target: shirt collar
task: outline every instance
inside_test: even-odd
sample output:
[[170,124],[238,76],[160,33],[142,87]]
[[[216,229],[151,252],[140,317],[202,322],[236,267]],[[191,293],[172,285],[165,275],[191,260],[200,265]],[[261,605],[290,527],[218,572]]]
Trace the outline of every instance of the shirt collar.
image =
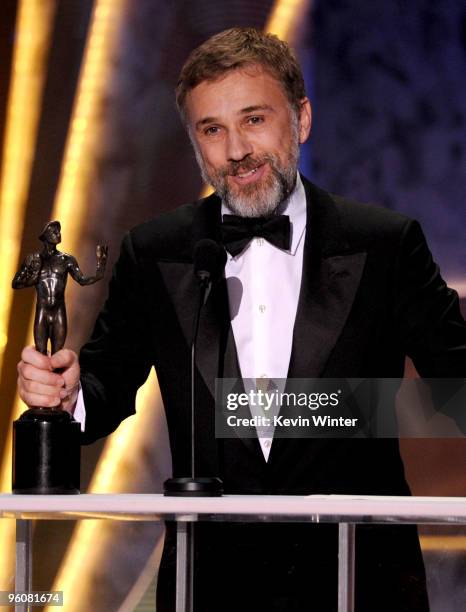
[[[304,233],[306,226],[306,196],[303,184],[299,172],[297,176],[295,187],[288,199],[279,208],[279,214],[285,214],[289,216],[291,228],[291,243],[289,251],[291,255],[295,254]],[[221,209],[221,214],[232,214],[229,208],[222,202]]]

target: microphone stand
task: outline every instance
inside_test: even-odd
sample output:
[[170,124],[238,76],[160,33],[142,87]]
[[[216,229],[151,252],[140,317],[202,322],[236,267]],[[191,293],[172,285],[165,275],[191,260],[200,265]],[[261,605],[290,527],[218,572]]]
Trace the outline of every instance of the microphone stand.
[[[195,453],[195,376],[196,350],[201,311],[208,298],[212,285],[210,272],[201,270],[196,273],[200,283],[199,301],[194,320],[191,348],[191,456],[190,465],[191,477],[170,478],[164,482],[164,496],[221,496],[223,491],[223,483],[218,477],[197,477]],[[176,576],[176,612],[193,612],[194,580],[195,523],[187,516],[187,520],[177,521],[177,553]]]
[[193,324],[193,328],[191,350],[191,478],[194,483],[195,480],[196,469],[195,458],[195,369],[196,357],[197,339],[199,330],[200,316],[201,310],[206,301],[211,288],[211,284],[207,275],[203,276],[199,278],[200,282],[200,290],[198,307],[196,310],[196,315]]
[[191,446],[190,477],[184,477],[170,478],[164,482],[164,496],[221,496],[223,492],[223,482],[217,477],[201,477],[197,476],[195,453],[195,381],[196,351],[201,311],[208,298],[212,285],[211,276],[209,272],[201,270],[196,273],[200,282],[200,290],[199,301],[193,324],[193,331],[191,348]]

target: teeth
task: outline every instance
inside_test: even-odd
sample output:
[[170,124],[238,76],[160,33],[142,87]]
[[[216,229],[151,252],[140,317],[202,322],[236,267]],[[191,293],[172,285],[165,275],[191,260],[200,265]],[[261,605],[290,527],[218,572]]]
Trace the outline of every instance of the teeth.
[[253,174],[257,172],[257,168],[252,169],[252,170],[242,174],[238,174],[237,176],[241,178],[244,178]]

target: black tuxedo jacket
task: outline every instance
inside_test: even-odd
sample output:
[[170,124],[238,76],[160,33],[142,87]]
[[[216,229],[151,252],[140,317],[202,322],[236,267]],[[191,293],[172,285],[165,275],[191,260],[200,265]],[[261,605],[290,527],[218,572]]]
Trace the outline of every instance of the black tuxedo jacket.
[[[302,282],[294,330],[288,377],[366,378],[403,376],[405,356],[410,356],[423,377],[464,377],[466,372],[466,326],[461,316],[457,294],[446,286],[431,256],[418,222],[378,207],[358,204],[331,195],[303,179],[307,198],[307,228],[304,249]],[[220,241],[220,199],[214,195],[138,226],[125,237],[110,285],[109,295],[89,343],[81,350],[82,383],[87,417],[84,444],[113,431],[123,419],[134,413],[135,393],[155,365],[165,407],[175,476],[189,474],[190,340],[198,287],[192,271],[193,246],[203,237]],[[196,455],[200,473],[222,477],[226,493],[283,494],[307,494],[320,493],[409,495],[397,440],[349,440],[275,439],[268,463],[264,460],[258,440],[216,440],[214,429],[214,378],[240,376],[229,316],[225,281],[214,287],[205,308],[200,325],[196,379],[198,393]],[[252,609],[281,609],[300,610],[309,597],[309,580],[315,576],[313,591],[322,611],[336,607],[334,592],[336,571],[335,530],[303,526],[206,526],[199,541],[200,569],[198,596],[206,590],[209,575],[228,592],[233,610],[244,599],[234,599],[245,585],[231,585],[223,574],[244,567],[243,578],[253,572],[260,582],[249,601]],[[414,530],[405,528],[360,530],[358,550],[361,570],[358,580],[358,610],[383,609],[370,598],[379,587],[386,591],[387,610],[426,610],[422,562]],[[169,529],[161,575],[171,585],[172,541]],[[172,609],[163,601],[169,598],[170,586],[159,597],[160,610]],[[198,610],[223,609],[198,599]]]

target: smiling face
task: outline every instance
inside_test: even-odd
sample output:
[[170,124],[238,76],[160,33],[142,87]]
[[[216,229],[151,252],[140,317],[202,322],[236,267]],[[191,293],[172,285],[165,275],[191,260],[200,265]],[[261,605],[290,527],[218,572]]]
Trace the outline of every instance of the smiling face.
[[226,205],[238,215],[252,217],[269,215],[289,196],[295,185],[299,153],[299,144],[305,142],[309,134],[311,122],[310,104],[306,97],[302,101],[299,115],[292,109],[279,81],[259,66],[255,65],[230,71],[215,81],[204,81],[188,92],[186,99],[188,127],[203,177],[208,182],[214,187]]

